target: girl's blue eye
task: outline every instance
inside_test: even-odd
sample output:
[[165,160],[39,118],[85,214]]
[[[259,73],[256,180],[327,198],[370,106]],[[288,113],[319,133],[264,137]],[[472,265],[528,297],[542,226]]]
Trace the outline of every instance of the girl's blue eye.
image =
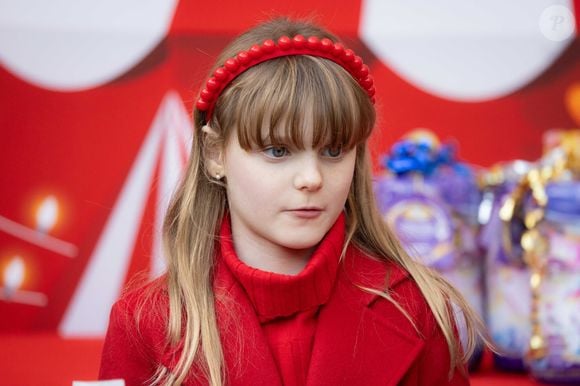
[[333,158],[337,158],[341,156],[343,152],[342,146],[338,145],[340,146],[332,147],[327,147],[323,149],[323,156]]
[[288,149],[282,146],[272,146],[263,150],[264,153],[268,156],[274,158],[281,158],[288,155],[289,153]]

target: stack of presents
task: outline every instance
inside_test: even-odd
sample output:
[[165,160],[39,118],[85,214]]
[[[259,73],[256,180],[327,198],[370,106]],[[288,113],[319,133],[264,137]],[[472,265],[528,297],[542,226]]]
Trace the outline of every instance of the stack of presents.
[[[384,219],[400,238],[409,254],[436,270],[459,290],[486,323],[494,349],[494,366],[503,371],[525,371],[539,381],[580,384],[580,130],[551,130],[544,135],[544,155],[534,162],[518,160],[502,162],[488,169],[480,168],[457,161],[456,144],[440,142],[434,134],[426,130],[417,130],[402,138],[381,161],[383,171],[375,178],[375,190]],[[476,370],[482,358],[483,345],[470,360],[471,370]],[[460,335],[462,330],[461,315],[456,315]]]

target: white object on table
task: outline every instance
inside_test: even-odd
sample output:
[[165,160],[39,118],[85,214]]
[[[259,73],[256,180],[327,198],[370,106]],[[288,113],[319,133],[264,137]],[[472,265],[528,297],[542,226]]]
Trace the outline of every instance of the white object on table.
[[113,379],[113,380],[91,381],[73,381],[72,386],[125,386],[125,383],[123,379]]

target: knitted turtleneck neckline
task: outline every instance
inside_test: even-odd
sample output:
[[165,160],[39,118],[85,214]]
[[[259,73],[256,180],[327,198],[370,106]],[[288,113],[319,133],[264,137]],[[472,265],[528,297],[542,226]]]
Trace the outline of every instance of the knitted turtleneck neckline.
[[307,264],[301,272],[295,275],[280,274],[261,270],[248,266],[239,259],[234,248],[229,217],[225,215],[220,232],[220,242],[221,256],[229,269],[244,289],[253,305],[260,322],[263,323],[276,318],[290,316],[296,313],[314,308],[326,303],[330,296],[336,279],[339,260],[344,241],[345,225],[345,217],[343,212],[316,248]]

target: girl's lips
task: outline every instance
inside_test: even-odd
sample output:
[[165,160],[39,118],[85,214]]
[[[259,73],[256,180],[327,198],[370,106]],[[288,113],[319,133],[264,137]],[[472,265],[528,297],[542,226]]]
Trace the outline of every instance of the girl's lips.
[[294,209],[287,211],[290,213],[295,216],[299,218],[306,219],[313,219],[319,217],[322,213],[322,209],[318,208],[297,208],[299,209]]

